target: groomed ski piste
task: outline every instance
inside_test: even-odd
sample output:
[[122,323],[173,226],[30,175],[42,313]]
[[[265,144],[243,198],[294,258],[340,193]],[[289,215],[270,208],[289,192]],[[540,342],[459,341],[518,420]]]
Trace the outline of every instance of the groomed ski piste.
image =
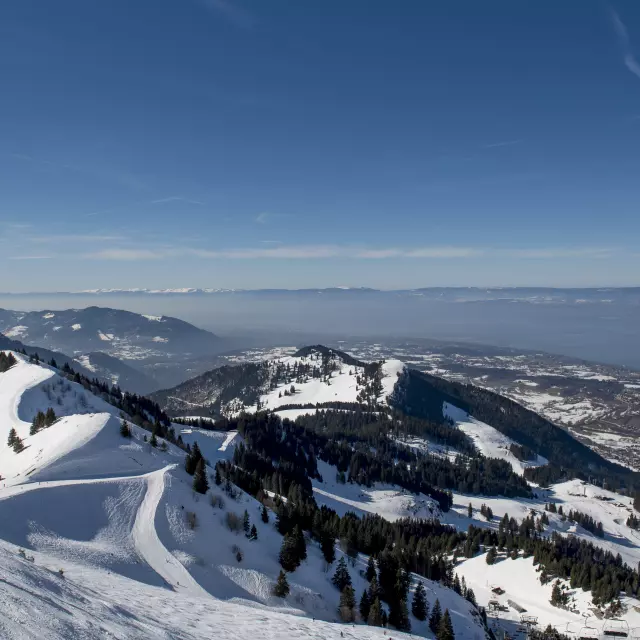
[[[147,443],[148,432],[133,425],[131,439],[121,437],[119,411],[47,366],[29,363],[18,353],[18,364],[0,375],[0,633],[1,639],[110,639],[293,638],[374,640],[390,636],[390,630],[336,622],[339,594],[331,582],[332,570],[326,572],[319,547],[310,541],[307,560],[288,578],[292,593],[284,600],[271,595],[280,567],[278,559],[282,538],[275,529],[273,512],[267,524],[259,518],[260,503],[237,489],[232,499],[213,483],[207,495],[194,494],[191,477],[183,470],[184,452],[167,442],[166,452]],[[430,604],[437,598],[451,612],[456,638],[484,638],[476,610],[456,593],[424,579]],[[209,462],[231,456],[238,436],[234,433],[207,436],[185,428],[183,438],[197,438]],[[258,531],[258,540],[250,541],[225,526],[228,512],[241,516],[246,508]],[[52,406],[59,420],[30,437],[30,424],[36,412]],[[357,596],[367,585],[360,574],[368,558],[360,556],[350,571]],[[6,444],[12,426],[25,444],[19,454]],[[412,630],[420,637],[434,638],[426,625],[412,618]],[[235,546],[242,550],[243,561],[236,560]],[[392,631],[393,638],[417,637]]]

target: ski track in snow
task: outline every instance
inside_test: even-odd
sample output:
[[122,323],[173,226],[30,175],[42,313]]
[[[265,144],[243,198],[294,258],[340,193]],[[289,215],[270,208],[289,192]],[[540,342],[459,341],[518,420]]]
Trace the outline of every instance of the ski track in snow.
[[195,581],[180,561],[175,558],[162,544],[158,536],[155,526],[155,517],[158,506],[164,492],[166,473],[169,469],[175,468],[176,465],[169,465],[163,469],[147,474],[147,491],[137,514],[133,529],[133,537],[136,548],[145,561],[174,589],[185,591],[192,595],[210,598],[209,594]]

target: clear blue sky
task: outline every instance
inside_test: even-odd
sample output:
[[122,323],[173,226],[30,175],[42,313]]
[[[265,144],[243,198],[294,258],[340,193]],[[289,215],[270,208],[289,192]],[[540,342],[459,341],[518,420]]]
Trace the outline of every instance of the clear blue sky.
[[67,290],[102,287],[291,287],[347,285],[392,288],[437,285],[640,285],[640,2],[606,2],[371,0],[6,0],[0,10],[0,291]]

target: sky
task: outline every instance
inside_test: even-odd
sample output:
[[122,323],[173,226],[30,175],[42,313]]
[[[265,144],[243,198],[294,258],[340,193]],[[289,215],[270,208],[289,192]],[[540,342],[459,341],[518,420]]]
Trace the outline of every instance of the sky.
[[640,4],[634,0],[599,2],[436,0],[307,0],[8,0],[0,4],[0,274],[0,292],[72,290],[141,287],[283,288],[365,286],[387,289],[427,286],[640,286]]

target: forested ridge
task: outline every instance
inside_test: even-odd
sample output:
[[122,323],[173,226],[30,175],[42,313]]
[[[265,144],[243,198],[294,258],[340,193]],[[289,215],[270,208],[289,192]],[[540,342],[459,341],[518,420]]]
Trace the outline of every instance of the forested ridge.
[[608,461],[560,427],[516,402],[489,390],[472,385],[443,379],[417,370],[407,369],[394,391],[391,402],[394,407],[411,415],[442,421],[442,403],[447,402],[464,410],[477,419],[490,425],[519,444],[522,449],[518,455],[531,455],[532,451],[547,458],[551,464],[525,469],[526,477],[540,483],[550,483],[566,477],[590,478],[605,481],[611,488],[630,487],[640,487],[640,474]]
[[[226,421],[225,427],[238,429],[245,441],[237,447],[232,462],[218,462],[216,475],[228,480],[259,499],[265,499],[268,491],[276,495],[274,507],[278,517],[277,528],[284,535],[291,534],[297,527],[308,532],[325,548],[330,540],[338,539],[348,556],[361,552],[378,558],[383,554],[393,557],[398,567],[454,587],[456,557],[471,557],[484,550],[496,548],[512,555],[533,556],[540,569],[541,582],[556,577],[571,580],[572,585],[593,591],[594,602],[603,604],[618,597],[622,591],[638,594],[639,580],[637,571],[624,564],[620,557],[576,537],[544,534],[548,520],[544,514],[536,521],[531,515],[519,523],[505,515],[496,531],[471,526],[465,534],[435,520],[403,519],[390,523],[376,515],[366,515],[360,518],[351,512],[341,517],[325,506],[318,507],[313,496],[312,478],[320,478],[317,461],[323,460],[336,466],[338,475],[344,474],[344,481],[366,483],[381,479],[404,486],[387,466],[387,459],[402,453],[403,447],[383,442],[382,429],[374,415],[366,414],[358,418],[342,412],[320,412],[315,416],[301,417],[294,423],[267,412]],[[436,484],[430,486],[423,476],[424,486],[446,511],[449,490]],[[370,451],[375,449],[377,455],[364,466],[360,444]],[[599,527],[577,513],[571,513],[574,519],[598,531]],[[427,466],[438,463],[431,456],[423,456]],[[467,459],[469,470],[483,458]],[[400,456],[395,466],[404,469],[406,461]],[[451,474],[461,471],[457,463],[452,463]],[[424,490],[410,485],[406,487],[413,491]]]

